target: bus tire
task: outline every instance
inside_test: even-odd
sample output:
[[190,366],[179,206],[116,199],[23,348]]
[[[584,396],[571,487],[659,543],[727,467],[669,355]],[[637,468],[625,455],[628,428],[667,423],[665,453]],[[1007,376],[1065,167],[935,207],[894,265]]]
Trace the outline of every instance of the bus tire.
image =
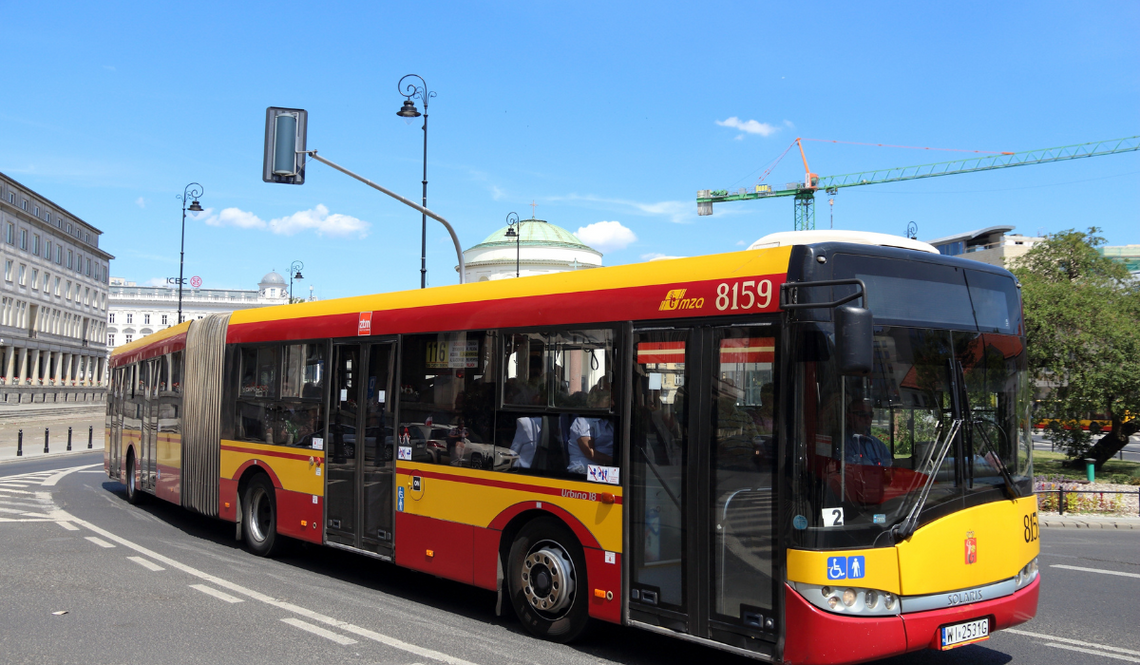
[[257,556],[270,557],[277,551],[280,543],[276,528],[277,519],[275,493],[272,483],[265,474],[259,473],[251,478],[246,487],[242,502],[242,534],[248,550]]
[[144,496],[142,492],[138,489],[136,467],[133,451],[128,452],[125,484],[126,490],[126,498],[129,504],[134,505],[138,505],[143,502]]
[[588,587],[584,554],[581,545],[571,531],[556,519],[543,517],[534,520],[523,526],[511,546],[508,558],[508,591],[516,613],[524,627],[535,636],[561,643],[570,642],[580,635],[588,623]]

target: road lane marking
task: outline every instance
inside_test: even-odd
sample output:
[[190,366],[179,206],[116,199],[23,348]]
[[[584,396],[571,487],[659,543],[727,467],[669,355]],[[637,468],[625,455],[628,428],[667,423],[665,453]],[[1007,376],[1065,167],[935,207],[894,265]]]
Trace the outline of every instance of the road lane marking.
[[98,466],[101,467],[102,463],[78,466],[62,470],[49,477],[42,481],[41,486],[55,486],[61,479],[70,474],[80,470],[87,469]]
[[81,529],[67,521],[57,521],[56,523],[67,530],[72,531],[77,531]]
[[[137,556],[128,557],[128,560],[132,561],[152,571],[161,571],[166,569],[145,558]],[[71,526],[78,531],[78,527]],[[68,523],[60,523],[64,525]]]
[[1136,578],[1140,578],[1140,574],[1083,567],[1060,564],[1051,564],[1049,567],[1086,572],[1090,572],[1110,575]]
[[191,587],[201,592],[229,603],[237,603],[244,602],[244,599],[238,598],[202,584],[189,585]]
[[445,653],[422,647],[348,623],[266,595],[194,568],[114,534],[96,525],[60,510],[55,513],[56,519],[66,519],[148,557],[153,560],[208,582],[261,602],[310,619],[372,640],[391,647],[449,665],[476,665],[471,662]]
[[1001,632],[1011,633],[1031,637],[1038,638],[1044,641],[1053,642],[1063,642],[1069,644],[1096,649],[1117,652],[1136,656],[1140,656],[1140,651],[1114,647],[1067,638],[1060,637],[1018,629],[1008,628]]
[[1140,658],[1136,658],[1107,652],[1061,644],[1047,643],[1045,646],[1051,647],[1109,658],[1131,662],[1140,663]]
[[356,644],[358,641],[338,634],[320,627],[298,619],[290,617],[281,619],[284,622],[293,626],[330,640],[342,645],[347,645]]
[[85,537],[85,539],[101,547],[106,548],[114,548],[115,545],[97,537],[91,536]]

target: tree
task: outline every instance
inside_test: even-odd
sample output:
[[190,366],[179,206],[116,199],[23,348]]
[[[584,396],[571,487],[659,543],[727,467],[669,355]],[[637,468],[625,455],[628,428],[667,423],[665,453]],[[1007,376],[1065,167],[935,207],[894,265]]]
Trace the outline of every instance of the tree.
[[[1050,438],[1066,446],[1070,457],[1095,459],[1097,469],[1127,444],[1130,435],[1140,430],[1140,282],[1132,278],[1125,267],[1101,255],[1096,248],[1106,243],[1095,226],[1084,232],[1069,230],[1051,235],[1012,263],[1012,271],[1021,282],[1030,371],[1036,380],[1051,389],[1039,415],[1059,421]],[[1106,413],[1112,422],[1111,431],[1094,444],[1080,430],[1079,421],[1094,413]]]

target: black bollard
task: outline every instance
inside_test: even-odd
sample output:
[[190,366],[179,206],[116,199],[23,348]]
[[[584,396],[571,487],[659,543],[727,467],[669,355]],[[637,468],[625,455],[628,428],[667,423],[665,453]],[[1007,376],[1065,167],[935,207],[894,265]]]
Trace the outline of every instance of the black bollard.
[[89,433],[87,449],[92,449],[93,426],[89,426]]
[[18,432],[18,444],[16,456],[18,457],[23,455],[22,443],[23,439],[23,432],[21,428]]
[[45,427],[44,453],[49,453],[49,428]]
[[71,452],[72,448],[72,427],[69,425],[68,430],[67,446],[66,450]]

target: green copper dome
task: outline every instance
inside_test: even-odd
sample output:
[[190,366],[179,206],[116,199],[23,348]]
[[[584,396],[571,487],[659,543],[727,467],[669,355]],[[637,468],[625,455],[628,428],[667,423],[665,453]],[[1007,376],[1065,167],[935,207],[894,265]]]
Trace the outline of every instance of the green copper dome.
[[[539,245],[549,247],[559,247],[582,248],[594,251],[570,232],[558,226],[541,219],[523,219],[518,226],[520,230],[521,236],[518,243],[524,246],[531,245]],[[481,248],[489,248],[499,246],[515,246],[516,238],[506,236],[508,226],[503,226],[491,234],[482,242],[472,247],[468,251]]]

